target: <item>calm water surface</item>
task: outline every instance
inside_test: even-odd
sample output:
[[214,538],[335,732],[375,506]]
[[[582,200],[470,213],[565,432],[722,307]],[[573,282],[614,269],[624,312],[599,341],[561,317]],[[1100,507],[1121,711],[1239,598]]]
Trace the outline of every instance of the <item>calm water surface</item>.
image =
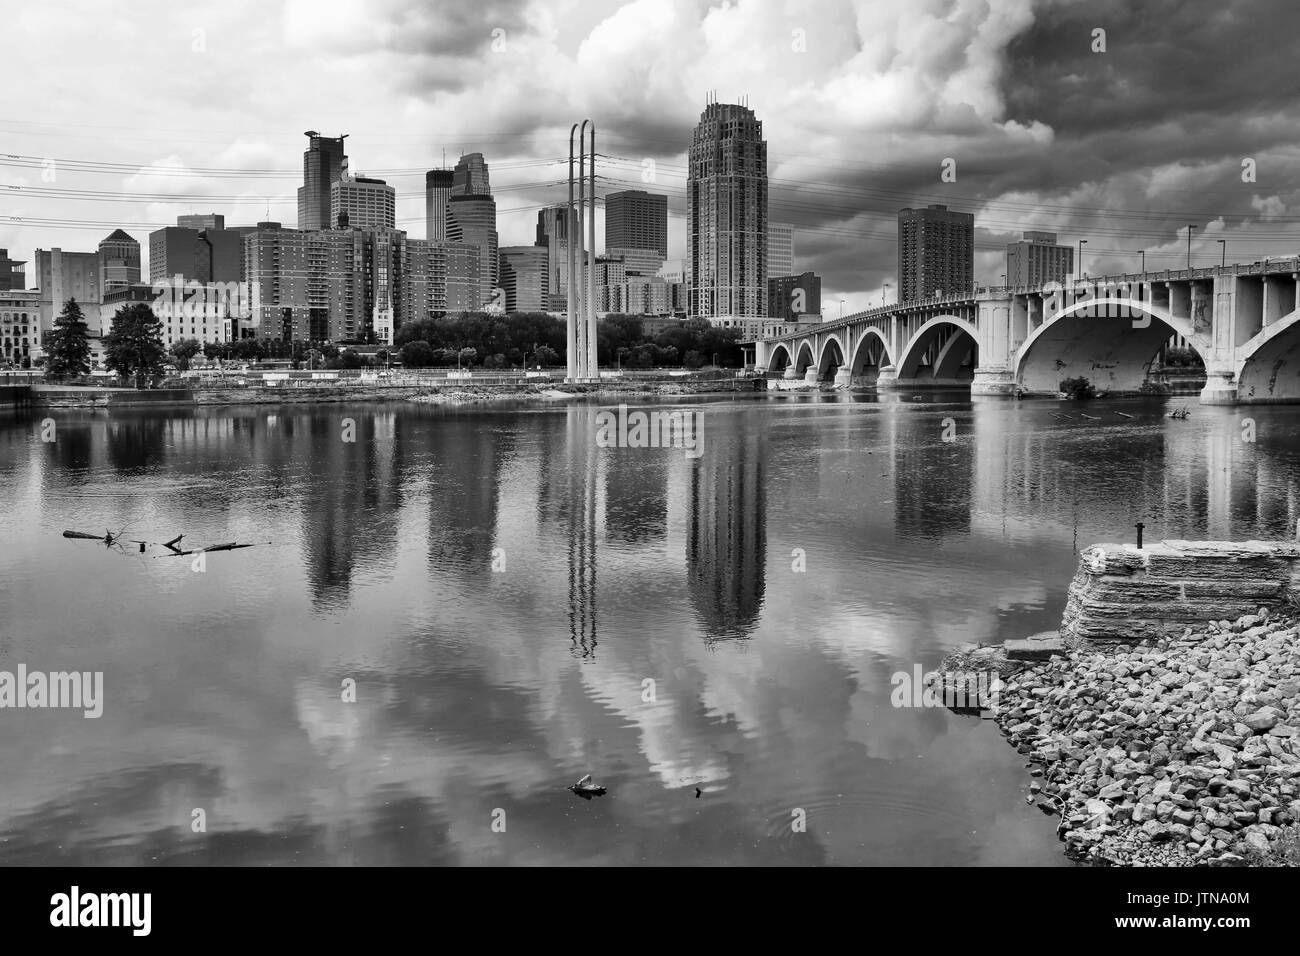
[[[0,710],[0,864],[787,864],[1064,865],[1052,820],[1026,805],[1023,760],[986,722],[936,709],[891,708],[891,674],[935,666],[952,645],[1025,636],[1057,625],[1081,546],[1131,538],[1140,519],[1149,538],[1286,537],[1300,515],[1300,408],[1203,409],[1171,422],[1159,402],[1092,403],[1089,420],[1057,402],[957,401],[934,394],[917,401],[797,396],[702,403],[705,454],[694,462],[680,450],[598,449],[594,405],[449,410],[409,405],[56,412],[56,442],[41,442],[40,414],[0,412],[0,669],[104,671],[106,704],[99,720],[60,710]],[[126,528],[134,539],[271,543],[209,557],[201,574],[186,559],[122,553],[59,533]],[[610,793],[584,802],[562,788],[590,771]],[[356,442],[342,441],[342,418],[355,419]],[[192,832],[194,809],[205,810],[207,832]],[[1255,420],[1256,442],[1242,441],[1244,417]],[[807,832],[791,832],[794,811],[805,811]],[[341,699],[347,678],[356,681],[356,703]]]

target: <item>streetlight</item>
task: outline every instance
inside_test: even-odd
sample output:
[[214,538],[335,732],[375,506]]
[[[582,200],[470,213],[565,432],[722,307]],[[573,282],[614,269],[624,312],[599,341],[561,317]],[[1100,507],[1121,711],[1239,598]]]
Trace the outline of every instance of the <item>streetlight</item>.
[[1195,226],[1191,224],[1188,225],[1187,250],[1187,269],[1191,270],[1191,252],[1192,234]]
[[1221,245],[1221,269],[1226,267],[1226,239],[1220,239],[1216,241]]
[[1084,275],[1082,253],[1082,246],[1088,242],[1085,238],[1078,241],[1078,273],[1081,279]]
[[888,282],[883,283],[882,296],[882,306],[886,304],[887,298],[887,293],[890,286]]
[[1141,257],[1141,261],[1140,272],[1145,274],[1145,250],[1140,250],[1139,254]]
[[845,302],[844,298],[839,300],[840,308],[840,318],[843,319],[844,315],[844,306]]

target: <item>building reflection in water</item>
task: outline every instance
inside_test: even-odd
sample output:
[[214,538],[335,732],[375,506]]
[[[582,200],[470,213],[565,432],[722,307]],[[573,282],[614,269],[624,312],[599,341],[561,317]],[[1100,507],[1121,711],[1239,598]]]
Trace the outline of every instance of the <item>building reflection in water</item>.
[[703,456],[687,462],[689,495],[687,567],[692,605],[707,641],[746,639],[757,624],[764,599],[766,544],[766,499],[764,485],[767,451],[762,424],[747,422],[745,416],[727,416],[725,427],[709,427],[722,418],[705,413]]
[[969,416],[927,413],[912,413],[899,409],[890,417],[888,442],[894,485],[896,531],[899,537],[937,538],[954,534],[968,534],[971,528],[972,488],[975,448]]
[[479,411],[449,413],[434,420],[431,428],[426,430],[422,448],[429,456],[429,508],[428,553],[431,570],[437,573],[452,571],[471,577],[490,574],[497,524],[502,466],[510,451],[510,439],[494,416]]
[[595,440],[597,407],[580,406],[567,409],[565,435],[568,508],[564,511],[568,580],[568,615],[572,655],[584,659],[594,658],[597,645],[597,625],[596,576],[597,550],[596,533],[600,459]]

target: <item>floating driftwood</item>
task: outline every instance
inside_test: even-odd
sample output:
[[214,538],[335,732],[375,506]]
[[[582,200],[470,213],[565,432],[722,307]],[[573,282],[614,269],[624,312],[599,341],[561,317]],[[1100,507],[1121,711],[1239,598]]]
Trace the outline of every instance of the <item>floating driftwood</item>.
[[1092,416],[1081,412],[1080,414],[1083,418],[1091,420],[1100,420],[1100,416]]
[[567,788],[572,792],[585,799],[590,799],[595,796],[599,796],[603,795],[607,792],[605,787],[593,784],[591,775],[587,774],[576,783]]
[[1116,414],[1129,419],[1135,419],[1135,416],[1125,413],[1121,411],[1116,411]]
[[[184,534],[178,535],[168,541],[160,543],[137,539],[123,539],[124,530],[115,534],[108,530],[102,535],[69,530],[62,532],[64,538],[100,541],[109,546],[117,546],[121,548],[121,541],[126,540],[139,546],[139,553],[143,554],[150,545],[165,547],[169,553],[155,556],[156,557],[183,556],[209,552],[228,551],[252,547],[258,543],[244,543],[232,542],[185,550],[179,546]],[[259,542],[267,545],[272,542]]]

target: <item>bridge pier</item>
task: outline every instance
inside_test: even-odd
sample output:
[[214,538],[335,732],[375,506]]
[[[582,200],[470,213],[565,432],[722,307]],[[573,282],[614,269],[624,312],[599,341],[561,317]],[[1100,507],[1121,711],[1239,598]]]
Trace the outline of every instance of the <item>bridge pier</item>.
[[783,374],[783,379],[788,380],[794,380],[799,377],[793,365],[786,367]]
[[836,372],[834,378],[834,385],[838,388],[847,388],[851,387],[853,378],[851,369],[847,366],[841,366]]
[[971,395],[1013,395],[1017,387],[1013,370],[1002,368],[981,369],[976,368],[971,385]]
[[1231,370],[1207,370],[1207,381],[1199,396],[1199,403],[1205,405],[1234,405],[1238,403],[1238,387]]
[[816,366],[809,366],[804,375],[804,383],[811,385],[817,385],[819,380],[818,377],[818,370]]

